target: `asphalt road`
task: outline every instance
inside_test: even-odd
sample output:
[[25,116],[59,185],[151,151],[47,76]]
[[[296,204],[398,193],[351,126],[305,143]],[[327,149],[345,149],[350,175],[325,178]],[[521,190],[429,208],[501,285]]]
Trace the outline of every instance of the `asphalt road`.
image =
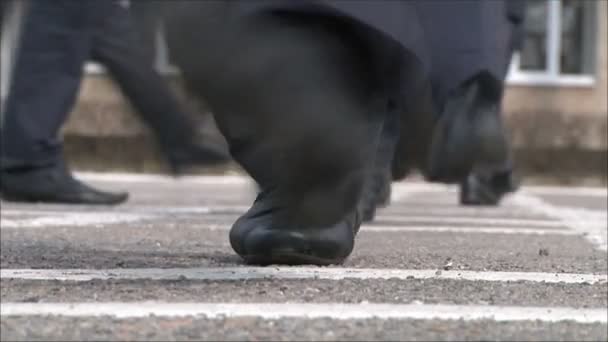
[[0,324],[1,340],[381,340],[608,340],[607,223],[607,192],[605,188],[529,187],[510,197],[498,208],[458,207],[456,188],[411,181],[395,185],[392,205],[380,211],[377,221],[362,228],[353,253],[344,265],[328,267],[253,267],[244,265],[231,249],[227,239],[230,225],[251,204],[255,189],[248,179],[236,177],[187,177],[176,180],[155,176],[84,174],[82,178],[106,189],[123,189],[132,192],[129,203],[115,207],[98,207],[1,203],[1,305]]

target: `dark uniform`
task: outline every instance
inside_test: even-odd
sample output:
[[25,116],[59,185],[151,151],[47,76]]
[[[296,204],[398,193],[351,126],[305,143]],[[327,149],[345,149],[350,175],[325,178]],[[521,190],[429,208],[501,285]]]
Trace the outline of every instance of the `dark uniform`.
[[[207,102],[230,146],[231,154],[258,183],[261,191],[252,208],[233,225],[229,238],[235,251],[247,261],[261,263],[340,263],[350,254],[361,219],[360,201],[375,171],[390,164],[393,153],[377,153],[392,150],[395,146],[381,144],[383,132],[404,136],[403,123],[410,121],[429,129],[416,132],[424,141],[407,145],[432,146],[431,131],[442,110],[440,93],[450,94],[449,88],[457,86],[460,81],[476,74],[479,65],[493,73],[500,68],[478,46],[491,38],[480,31],[485,22],[478,18],[464,28],[477,31],[478,35],[460,51],[457,35],[467,35],[466,30],[445,33],[445,37],[434,31],[432,14],[443,9],[434,8],[425,1],[312,1],[172,1],[159,11],[165,14],[169,48],[191,91]],[[464,70],[442,80],[439,64],[452,62],[432,52],[433,43],[439,44],[442,39],[456,39],[449,47],[466,55],[453,57],[459,62],[468,64]],[[475,1],[467,5],[484,7],[475,14],[499,16],[494,7]],[[438,35],[436,40],[429,40],[428,34]],[[439,13],[449,17],[450,12]]]
[[[404,178],[412,168],[419,168],[429,181],[461,183],[461,203],[466,205],[477,204],[497,204],[504,194],[516,190],[509,145],[500,115],[500,108],[504,87],[504,82],[513,51],[521,47],[525,6],[525,0],[507,1],[418,1],[416,5],[424,31],[432,66],[430,74],[431,89],[423,89],[415,98],[423,101],[407,101],[400,119],[401,129],[395,133],[394,127],[386,127],[382,135],[380,156],[377,160],[376,172],[361,207],[366,220],[373,219],[376,206],[386,204],[390,196],[390,180]],[[391,172],[385,171],[392,162]]]
[[264,263],[341,263],[351,252],[360,220],[357,207],[366,179],[372,168],[382,127],[389,111],[395,111],[398,99],[403,92],[402,69],[412,63],[420,63],[423,50],[419,24],[409,2],[386,2],[380,7],[376,1],[218,1],[188,2],[168,3],[163,11],[168,14],[166,25],[169,48],[190,89],[206,101],[214,113],[218,126],[227,139],[232,155],[259,184],[261,192],[251,209],[234,224],[230,235],[233,249],[248,261]]

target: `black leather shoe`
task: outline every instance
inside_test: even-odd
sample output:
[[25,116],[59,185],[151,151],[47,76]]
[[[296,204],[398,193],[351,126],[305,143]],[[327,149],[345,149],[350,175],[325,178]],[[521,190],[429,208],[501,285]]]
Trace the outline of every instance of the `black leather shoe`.
[[25,202],[43,202],[50,203],[83,204],[112,205],[121,203],[127,200],[129,194],[125,192],[115,193],[103,192],[88,186],[73,178],[70,172],[63,166],[55,166],[35,169],[21,170],[5,170],[0,173],[0,194],[3,199],[8,201]]
[[511,170],[492,172],[487,173],[481,172],[472,172],[460,185],[460,204],[470,206],[494,206],[498,205],[504,196],[517,190],[519,186]]
[[360,224],[356,210],[343,220],[329,227],[298,227],[297,224],[291,225],[284,225],[275,220],[281,208],[274,203],[271,193],[267,191],[260,194],[249,211],[239,218],[232,227],[230,234],[230,241],[233,248],[247,263],[263,265],[278,264],[296,265],[305,264],[321,265],[340,264],[350,255],[354,246],[354,238]]

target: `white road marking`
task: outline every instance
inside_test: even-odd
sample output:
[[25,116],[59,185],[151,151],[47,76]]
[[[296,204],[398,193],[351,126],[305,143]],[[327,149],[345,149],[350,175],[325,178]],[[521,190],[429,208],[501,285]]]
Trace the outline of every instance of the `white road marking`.
[[523,191],[537,195],[552,195],[575,196],[580,196],[603,197],[608,197],[608,189],[605,187],[579,187],[559,186],[561,187],[553,186],[526,186]]
[[[608,188],[604,187],[588,187],[566,186],[548,186],[524,185],[516,194],[522,191],[533,194],[540,195],[553,195],[576,196],[608,197]],[[419,181],[405,181],[401,182],[393,183],[393,189],[397,187],[406,187],[409,191],[416,192],[442,193],[451,194],[457,194],[458,190],[458,186],[435,183],[430,183]]]
[[44,209],[40,210],[32,209],[25,210],[17,209],[3,209],[0,218],[0,229],[31,228],[82,226],[100,226],[112,224],[127,223],[163,218],[168,218],[167,215],[185,214],[208,215],[227,213],[233,213],[237,215],[246,211],[249,207],[239,206],[218,206],[210,207],[203,206],[199,207],[143,207],[129,208],[110,211],[68,211],[48,210]]
[[[174,177],[161,174],[147,174],[113,173],[76,172],[76,176],[88,181],[123,182],[139,183],[152,182],[191,182],[200,184],[215,185],[238,184],[250,184],[254,182],[250,177],[240,174],[218,175],[197,175]],[[532,186],[526,185],[521,188],[531,193],[553,195],[578,195],[589,196],[608,197],[608,190],[604,187],[582,187],[560,186]],[[457,187],[453,185],[430,183],[418,180],[407,180],[393,183],[393,190],[400,188],[406,188],[409,192],[416,191],[443,192],[453,193],[457,192]]]
[[578,208],[568,208],[561,206],[555,206],[548,203],[540,198],[528,195],[524,192],[513,196],[511,200],[516,203],[533,211],[562,221],[565,226],[583,235],[598,249],[602,251],[608,251],[608,213]]
[[126,206],[110,210],[98,210],[87,208],[83,210],[50,210],[46,208],[29,208],[25,210],[16,208],[12,209],[3,209],[1,215],[6,217],[11,216],[24,216],[47,215],[61,216],[64,215],[77,215],[90,213],[98,215],[106,215],[137,214],[152,215],[175,214],[234,214],[236,215],[244,213],[250,207],[237,205],[218,205],[216,206],[194,206],[196,207],[180,206],[175,207],[167,206]]
[[401,202],[380,210],[378,214],[396,214],[406,216],[410,215],[423,216],[451,217],[454,216],[465,216],[484,217],[500,219],[504,217],[507,218],[524,218],[547,220],[548,216],[536,214],[521,208],[483,208],[465,207],[449,206],[421,205],[414,202],[411,203]]
[[[103,210],[87,208],[80,210],[68,209],[70,210],[53,210],[46,207],[28,207],[27,209],[13,208],[3,208],[0,217],[8,216],[44,214],[51,215],[62,215],[68,213],[94,213],[111,215],[115,213],[162,214],[241,214],[245,212],[249,209],[249,205],[224,205],[202,206],[148,206],[138,205],[136,206],[124,206],[109,210]],[[521,208],[487,208],[455,207],[455,206],[440,208],[432,207],[410,206],[406,203],[402,202],[378,211],[378,216],[394,215],[398,215],[406,218],[410,216],[443,217],[459,217],[471,219],[471,215],[478,217],[489,217],[500,221],[505,214],[511,218],[526,213],[530,216],[529,211],[522,210]],[[546,217],[535,215],[540,220],[548,220]],[[408,196],[406,195],[396,195],[399,196]]]
[[583,233],[565,229],[519,228],[493,226],[491,227],[469,227],[447,226],[417,226],[401,225],[397,226],[381,225],[364,225],[360,228],[362,232],[397,232],[401,233],[406,232],[430,232],[439,233],[443,232],[460,233],[496,234],[509,234],[532,235],[559,235],[572,236],[583,235]]
[[42,316],[51,315],[75,317],[91,317],[110,316],[118,318],[147,318],[151,315],[162,317],[173,317],[196,316],[212,319],[238,317],[257,317],[265,319],[276,319],[291,318],[308,319],[323,318],[343,320],[352,319],[387,319],[462,320],[466,321],[491,320],[499,322],[530,321],[550,322],[573,321],[579,323],[606,323],[608,310],[604,309],[581,309],[557,307],[530,307],[494,306],[415,304],[353,304],[333,303],[321,304],[299,303],[180,303],[146,302],[121,303],[117,302],[101,302],[99,303],[0,303],[1,316]]
[[110,213],[112,214],[102,213],[83,212],[79,213],[62,213],[58,215],[49,215],[30,218],[17,218],[9,219],[4,217],[0,217],[0,229],[27,228],[40,228],[53,227],[76,226],[80,227],[85,226],[101,226],[109,224],[130,223],[152,218],[152,216],[129,213]]
[[411,196],[412,193],[408,188],[404,187],[396,187],[391,189],[391,203],[399,202],[400,201],[410,196]]
[[194,175],[175,177],[159,174],[143,174],[121,173],[114,173],[76,172],[74,176],[85,181],[117,182],[130,183],[190,183],[206,185],[249,185],[254,183],[252,179],[246,176],[238,175]]
[[[525,228],[501,227],[497,226],[487,227],[465,227],[443,226],[416,226],[402,225],[400,226],[374,225],[363,224],[359,234],[374,233],[407,233],[418,232],[441,233],[483,234],[498,234],[521,235],[544,235],[567,236],[581,236],[584,234],[567,229],[561,229]],[[219,223],[202,225],[197,228],[216,231],[229,231],[231,227],[230,224],[220,224]]]
[[419,279],[446,279],[476,281],[505,282],[525,281],[539,283],[565,283],[569,284],[594,283],[608,283],[608,276],[603,274],[546,273],[538,272],[506,272],[451,270],[447,271],[429,270],[381,269],[349,268],[325,268],[301,266],[303,267],[228,267],[206,268],[183,268],[83,269],[4,269],[0,270],[0,279],[51,280],[72,281],[109,280],[107,279],[126,280],[143,279],[152,280],[173,280],[180,279],[225,281],[231,280],[274,279],[323,279],[330,280],[353,279],[398,279],[402,280]]
[[390,221],[397,222],[401,224],[424,223],[447,224],[453,223],[466,224],[473,226],[478,225],[496,226],[525,227],[529,228],[534,227],[542,227],[565,228],[564,224],[560,221],[554,220],[542,220],[524,219],[502,218],[454,217],[420,216],[385,214],[379,213],[376,218],[376,221]]
[[[15,229],[34,229],[76,227],[89,227],[102,228],[107,225],[111,225],[146,221],[151,223],[162,216],[119,213],[62,213],[62,215],[19,218],[0,218],[0,230]],[[361,231],[367,233],[384,233],[425,232],[440,233],[444,232],[459,233],[498,234],[552,235],[582,235],[582,233],[566,229],[522,228],[524,227],[480,226],[472,227],[420,225],[375,225],[362,225]],[[233,222],[217,223],[203,222],[199,225],[189,225],[190,227],[204,230],[221,231],[229,231]]]

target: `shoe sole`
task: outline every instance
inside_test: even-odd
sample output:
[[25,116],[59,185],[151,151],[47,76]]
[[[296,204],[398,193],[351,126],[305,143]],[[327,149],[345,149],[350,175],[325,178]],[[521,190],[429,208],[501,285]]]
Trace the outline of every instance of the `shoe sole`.
[[73,199],[69,199],[59,200],[50,198],[38,197],[34,197],[18,195],[8,194],[0,194],[0,198],[8,202],[29,203],[42,203],[65,204],[72,204],[95,205],[115,205],[120,204],[124,202],[128,199],[128,196],[125,196],[118,199],[112,201],[98,202],[85,202],[81,200]]

